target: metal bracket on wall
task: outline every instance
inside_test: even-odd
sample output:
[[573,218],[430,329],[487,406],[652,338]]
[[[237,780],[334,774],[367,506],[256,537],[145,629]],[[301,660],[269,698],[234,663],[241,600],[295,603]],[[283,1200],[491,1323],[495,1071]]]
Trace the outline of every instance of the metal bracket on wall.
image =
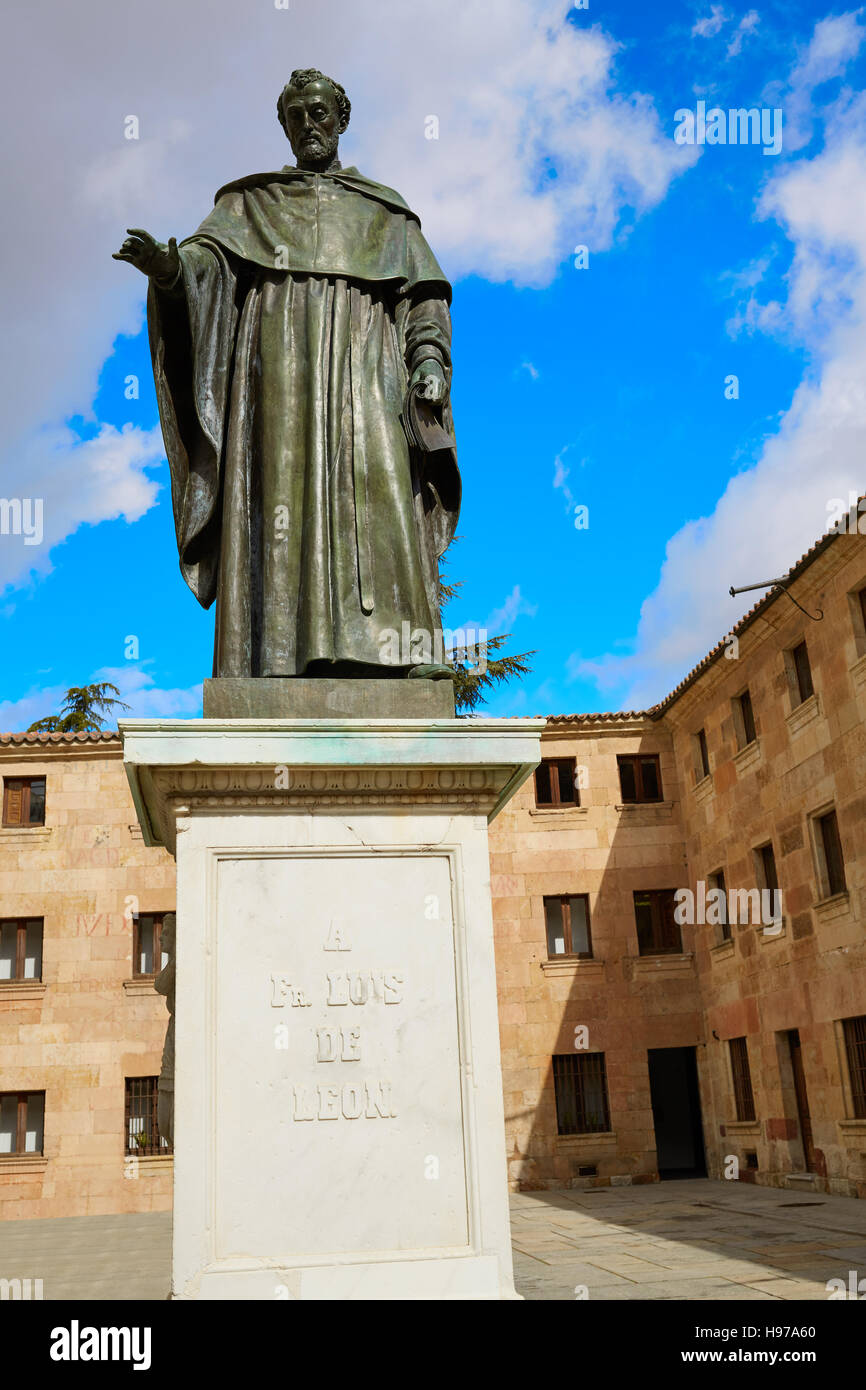
[[777,589],[785,593],[794,605],[809,618],[814,621],[821,621],[824,617],[824,612],[819,607],[815,614],[808,612],[793,596],[782,579],[778,579],[736,588],[732,586],[729,590],[729,594],[733,597],[740,593],[760,589]]

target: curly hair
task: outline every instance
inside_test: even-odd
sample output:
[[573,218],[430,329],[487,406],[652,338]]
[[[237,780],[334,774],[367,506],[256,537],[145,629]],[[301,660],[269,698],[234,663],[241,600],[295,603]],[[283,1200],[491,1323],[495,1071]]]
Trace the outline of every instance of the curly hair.
[[337,103],[340,120],[339,133],[343,133],[348,126],[351,112],[351,103],[343,87],[331,78],[316,69],[294,70],[288,82],[280,94],[277,104],[278,116],[281,125],[288,136],[283,107],[284,98],[292,91],[302,91],[313,82],[320,81],[328,82],[334,91]]

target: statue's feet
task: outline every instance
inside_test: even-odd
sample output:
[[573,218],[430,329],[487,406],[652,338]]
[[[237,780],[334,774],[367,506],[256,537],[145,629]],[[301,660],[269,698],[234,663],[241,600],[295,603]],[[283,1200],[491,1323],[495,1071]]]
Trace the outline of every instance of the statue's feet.
[[455,680],[455,672],[452,666],[440,663],[424,663],[411,668],[408,672],[408,677],[436,680]]

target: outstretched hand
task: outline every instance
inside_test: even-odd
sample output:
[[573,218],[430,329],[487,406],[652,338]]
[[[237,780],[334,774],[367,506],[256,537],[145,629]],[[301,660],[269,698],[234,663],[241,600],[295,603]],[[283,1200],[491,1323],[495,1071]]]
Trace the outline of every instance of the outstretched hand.
[[171,238],[167,246],[159,242],[145,230],[133,228],[128,230],[128,236],[117,253],[113,253],[112,258],[125,261],[133,265],[144,274],[167,284],[175,278],[180,268],[180,261],[176,240]]

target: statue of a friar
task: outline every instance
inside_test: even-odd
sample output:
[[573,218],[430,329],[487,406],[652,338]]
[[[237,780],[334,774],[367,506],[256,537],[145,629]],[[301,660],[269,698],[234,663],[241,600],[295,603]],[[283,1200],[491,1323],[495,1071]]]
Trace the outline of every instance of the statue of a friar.
[[[338,141],[349,122],[350,102],[341,85],[313,69],[295,71],[278,99],[278,114],[298,165],[235,180],[218,191],[213,210],[186,241],[163,245],[142,229],[132,229],[115,258],[128,261],[149,277],[148,320],[157,397],[169,465],[181,568],[187,583],[204,608],[217,601],[213,676],[451,676],[452,668],[435,656],[439,620],[438,561],[454,534],[461,497],[450,409],[450,286],[401,195],[338,162]],[[414,641],[395,662],[393,633],[429,634],[428,643]]]

